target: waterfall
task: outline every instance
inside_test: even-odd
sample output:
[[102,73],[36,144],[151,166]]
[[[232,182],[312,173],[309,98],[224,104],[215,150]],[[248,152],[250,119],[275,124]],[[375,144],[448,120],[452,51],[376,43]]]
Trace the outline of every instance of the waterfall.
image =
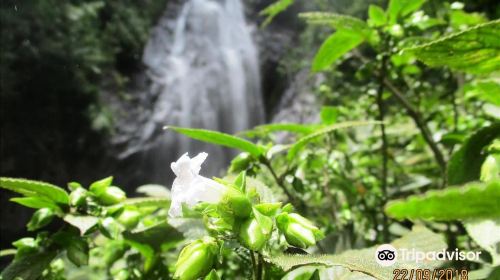
[[226,149],[198,142],[170,131],[162,131],[163,126],[168,125],[197,128],[203,128],[232,133],[247,129],[263,121],[263,115],[258,56],[257,48],[252,40],[249,27],[245,21],[243,7],[240,0],[190,0],[185,2],[178,13],[177,19],[173,19],[166,14],[155,28],[145,48],[143,61],[147,68],[146,73],[149,81],[148,92],[151,101],[145,113],[148,117],[137,132],[139,139],[126,149],[122,157],[142,151],[142,168],[148,168],[148,179],[153,182],[167,184],[171,176],[169,168],[171,162],[187,151],[192,155],[201,151],[207,151],[210,155],[203,169],[206,175],[217,175],[235,154]]

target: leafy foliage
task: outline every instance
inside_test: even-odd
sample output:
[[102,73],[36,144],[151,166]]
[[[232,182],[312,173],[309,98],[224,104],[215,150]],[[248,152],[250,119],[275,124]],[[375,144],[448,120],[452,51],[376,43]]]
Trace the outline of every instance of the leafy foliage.
[[277,0],[276,2],[270,5],[261,11],[260,14],[266,16],[265,20],[262,24],[262,26],[265,26],[269,24],[273,19],[277,15],[285,10],[294,3],[295,0]]
[[487,156],[483,151],[484,148],[491,143],[494,139],[498,139],[500,136],[500,123],[496,123],[478,131],[469,138],[465,142],[459,150],[453,154],[449,162],[448,169],[448,181],[450,185],[457,185],[469,182],[469,181],[478,180],[480,175],[481,166]]
[[23,179],[9,178],[2,177],[0,180],[0,187],[22,194],[29,197],[37,196],[38,197],[44,198],[55,203],[64,204],[68,204],[68,194],[62,189],[58,187],[51,184],[37,181]]
[[363,42],[364,38],[361,34],[354,33],[347,31],[341,29],[328,37],[322,45],[319,50],[314,59],[312,69],[314,71],[319,71],[327,69],[330,65],[345,54],[353,49]]
[[388,204],[385,209],[386,213],[392,217],[399,219],[407,218],[410,219],[425,219],[445,221],[454,220],[461,220],[479,218],[485,219],[492,218],[498,218],[500,215],[500,206],[498,202],[500,198],[500,181],[497,180],[485,183],[470,183],[462,187],[450,187],[443,190],[430,191],[423,195],[419,196],[411,196],[403,201],[393,201]]
[[195,129],[175,127],[167,127],[177,132],[185,135],[194,139],[206,142],[228,147],[237,149],[248,152],[253,156],[257,158],[262,154],[262,149],[256,145],[244,139],[224,133],[202,129]]
[[500,20],[493,21],[478,25],[457,33],[451,34],[441,39],[430,42],[426,44],[406,49],[405,51],[411,52],[419,59],[430,66],[434,67],[439,66],[447,66],[453,69],[477,74],[484,73],[488,73],[500,70],[500,44],[498,38],[500,35]]
[[[298,266],[309,265],[342,266],[354,271],[361,272],[369,275],[381,280],[388,279],[393,276],[394,267],[383,267],[376,263],[374,258],[376,247],[367,248],[367,249],[347,251],[338,255],[322,255],[318,256],[310,255],[305,256],[301,255],[284,255],[273,259],[272,261],[287,271]],[[425,252],[432,251],[438,251],[445,248],[446,244],[441,236],[423,227],[415,227],[412,231],[401,238],[393,241],[391,244],[396,248],[414,248],[417,250]],[[438,267],[442,264],[441,260],[428,263],[418,265],[413,262],[398,262],[398,268],[409,269],[415,269],[424,267],[429,269]]]

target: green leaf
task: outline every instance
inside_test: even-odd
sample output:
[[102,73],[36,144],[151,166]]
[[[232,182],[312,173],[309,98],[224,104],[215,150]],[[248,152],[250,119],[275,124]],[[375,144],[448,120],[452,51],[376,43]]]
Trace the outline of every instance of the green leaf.
[[83,239],[81,238],[73,238],[66,249],[66,253],[69,260],[77,266],[88,265],[89,259],[89,246],[87,242]]
[[321,109],[320,114],[321,122],[326,125],[331,125],[335,123],[337,119],[338,114],[338,110],[336,107],[330,106],[323,106]]
[[54,211],[50,208],[41,208],[35,212],[27,225],[28,231],[32,231],[36,230],[45,226],[51,222],[55,215]]
[[100,220],[96,217],[90,216],[79,216],[70,214],[66,214],[63,219],[68,223],[77,228],[80,230],[80,234],[83,235],[91,228],[95,226],[98,222]]
[[[376,246],[365,249],[346,251],[338,255],[285,255],[273,258],[270,261],[284,269],[282,270],[288,271],[293,268],[305,265],[343,266],[353,271],[359,272],[370,275],[380,280],[393,279],[394,266],[384,267],[380,266],[375,260]],[[429,230],[424,227],[414,226],[413,230],[405,235],[401,238],[390,243],[397,249],[404,248],[424,252],[437,251],[447,248],[447,246],[442,236]],[[401,261],[397,260],[397,268],[402,269],[430,269],[438,267],[445,262],[440,261],[432,261],[416,263],[415,261]]]
[[14,280],[18,279],[27,280],[35,280],[39,278],[44,270],[48,267],[50,263],[56,255],[55,250],[50,252],[46,252],[31,254],[14,261],[2,271],[0,279],[5,280]]
[[103,179],[99,180],[95,182],[90,185],[89,190],[96,195],[99,196],[105,192],[107,188],[111,186],[113,179],[112,175]]
[[389,23],[393,24],[397,22],[398,18],[403,17],[419,9],[426,1],[427,0],[390,0],[388,7],[388,11]]
[[480,74],[489,73],[500,70],[500,40],[497,39],[500,37],[500,19],[475,26],[460,32],[454,33],[429,43],[402,50],[412,53],[420,60],[432,67],[445,66],[449,67],[455,70],[476,74]]
[[287,156],[289,160],[293,159],[296,155],[299,150],[303,148],[306,144],[315,139],[319,137],[327,134],[339,129],[341,129],[359,126],[372,125],[377,124],[381,124],[381,122],[375,121],[350,121],[336,124],[329,126],[324,127],[300,139],[295,143],[291,147],[289,151]]
[[273,19],[276,16],[280,13],[287,9],[288,7],[294,3],[294,0],[279,0],[264,9],[258,14],[262,16],[268,16],[262,24],[263,27],[267,26]]
[[264,203],[256,204],[254,207],[261,213],[267,216],[275,216],[279,209],[281,208],[282,204],[281,202],[276,202],[274,203]]
[[14,178],[0,177],[0,187],[22,194],[26,196],[31,197],[35,196],[44,198],[55,202],[59,204],[68,204],[69,197],[67,193],[64,189],[48,183],[43,182],[24,179]]
[[477,98],[486,102],[488,102],[500,107],[500,82],[493,80],[476,80],[471,83],[464,86],[463,90],[467,99],[473,98]]
[[206,280],[220,280],[220,278],[217,273],[215,269],[212,269],[210,273],[203,279]]
[[101,220],[100,220],[99,224],[101,233],[105,236],[111,239],[118,239],[123,231],[125,230],[124,226],[117,222],[116,220],[111,217],[108,217]]
[[255,127],[251,130],[243,132],[244,135],[253,136],[260,134],[267,134],[275,132],[282,132],[282,131],[300,134],[307,134],[313,131],[318,125],[303,124],[291,123],[272,123],[270,124],[260,125]]
[[61,210],[54,202],[54,201],[47,199],[43,197],[38,197],[32,196],[34,197],[24,197],[14,198],[10,199],[10,201],[15,202],[26,207],[38,209],[45,208],[50,208],[58,211],[62,211]]
[[390,216],[397,219],[419,219],[445,221],[481,218],[500,218],[500,186],[500,180],[495,180],[485,183],[474,182],[460,187],[451,187],[441,190],[435,190],[429,191],[422,195],[409,196],[407,199],[391,201],[385,206],[385,212]]
[[209,130],[201,129],[186,128],[174,127],[169,126],[170,129],[194,139],[205,142],[227,147],[241,150],[249,153],[253,156],[257,158],[262,155],[263,150],[255,144],[247,140],[228,134]]
[[448,183],[451,185],[456,185],[480,179],[481,166],[487,155],[481,151],[494,140],[500,137],[500,122],[479,130],[466,140],[462,147],[453,154],[448,164],[447,172],[448,174]]
[[309,24],[325,24],[330,25],[336,29],[340,30],[340,29],[351,32],[358,33],[364,36],[368,34],[369,28],[367,24],[363,21],[357,18],[346,15],[336,14],[337,13],[317,12],[308,12],[304,13],[300,13],[299,17],[305,20]]
[[319,265],[313,266],[302,266],[295,269],[286,274],[281,280],[328,280],[332,279],[353,280],[373,280],[377,278],[375,278],[363,273],[355,271],[352,271],[345,267],[341,266],[335,266],[327,267]]
[[364,41],[364,37],[359,34],[344,30],[339,30],[331,35],[324,41],[316,55],[313,61],[312,68],[313,71],[316,72],[324,70],[331,66],[335,61],[351,50],[356,47]]
[[139,243],[146,244],[150,246],[156,250],[159,250],[162,245],[167,242],[171,242],[174,243],[183,240],[183,234],[169,224],[165,221],[149,227],[141,229],[131,231],[127,231],[123,233],[125,239]]
[[170,205],[171,201],[170,198],[155,197],[144,197],[140,198],[131,198],[127,199],[121,203],[121,205],[126,206],[134,206],[139,208],[144,207],[155,207],[167,209],[171,206]]
[[144,258],[144,269],[146,272],[150,270],[154,265],[157,259],[155,255],[155,252],[151,246],[130,240],[127,240],[126,243],[130,245],[130,246],[138,251]]
[[452,10],[449,15],[450,19],[450,24],[453,28],[458,29],[462,29],[475,25],[483,23],[488,21],[488,19],[483,15],[479,13],[468,13],[462,10]]
[[369,18],[368,23],[372,26],[377,27],[385,25],[387,22],[387,18],[385,13],[383,9],[380,7],[376,5],[371,4],[369,7],[369,12],[368,10]]
[[0,257],[8,256],[13,255],[14,255],[18,252],[17,251],[16,249],[2,249],[4,250],[0,250]]

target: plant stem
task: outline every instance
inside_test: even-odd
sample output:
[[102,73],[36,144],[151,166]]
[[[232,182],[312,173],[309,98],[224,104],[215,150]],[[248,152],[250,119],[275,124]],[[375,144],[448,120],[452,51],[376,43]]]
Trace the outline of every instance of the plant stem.
[[383,82],[386,87],[392,92],[394,96],[398,101],[406,110],[408,114],[413,120],[421,132],[424,139],[428,145],[431,149],[437,162],[440,167],[443,178],[443,184],[446,185],[447,178],[446,173],[446,162],[442,153],[437,144],[433,139],[432,134],[427,125],[421,114],[415,109],[413,107],[405,97],[403,93],[399,89],[393,85],[389,79],[384,78]]
[[257,275],[257,279],[260,280],[264,279],[263,277],[264,269],[263,271],[264,264],[264,260],[262,254],[258,253],[258,258]]
[[[447,185],[446,163],[445,159],[443,155],[436,142],[433,140],[432,135],[425,121],[420,112],[415,109],[405,97],[403,93],[388,79],[384,77],[383,83],[393,94],[397,101],[406,109],[408,114],[413,120],[419,129],[426,142],[431,149],[436,160],[441,170],[443,181],[443,186]],[[362,55],[358,50],[353,53],[360,58],[364,62],[368,62],[367,58]]]
[[255,258],[254,251],[251,251],[250,249],[250,254],[252,263],[253,273],[253,279],[255,280],[259,280],[261,279],[257,278],[258,276],[258,269],[257,262]]
[[282,189],[290,202],[291,203],[295,205],[295,200],[291,193],[289,192],[284,183],[281,177],[277,175],[268,159],[264,158],[262,160],[261,158],[261,163],[267,167],[278,186]]
[[[379,75],[379,86],[377,92],[377,96],[376,100],[379,112],[378,119],[381,123],[380,127],[381,131],[382,146],[381,148],[382,158],[381,187],[383,195],[382,202],[382,208],[387,201],[387,187],[388,165],[388,142],[385,127],[384,121],[386,112],[383,98],[384,88],[384,81],[386,73],[388,55],[383,55],[381,62],[380,70]],[[387,216],[383,213],[383,238],[385,242],[389,241],[388,220]]]

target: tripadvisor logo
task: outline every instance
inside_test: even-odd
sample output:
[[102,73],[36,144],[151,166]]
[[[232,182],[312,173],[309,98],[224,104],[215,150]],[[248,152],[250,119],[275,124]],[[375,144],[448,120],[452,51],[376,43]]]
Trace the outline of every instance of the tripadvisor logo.
[[375,259],[378,264],[385,267],[387,266],[391,266],[396,262],[397,256],[397,251],[392,245],[388,244],[384,244],[379,246],[376,250],[375,255]]
[[375,259],[378,264],[385,267],[394,265],[398,261],[421,263],[431,261],[453,261],[478,261],[480,256],[481,252],[475,252],[471,251],[467,252],[461,251],[457,249],[450,251],[444,249],[437,251],[430,251],[426,252],[417,250],[413,248],[412,249],[402,248],[397,249],[389,243],[378,246],[375,252]]

